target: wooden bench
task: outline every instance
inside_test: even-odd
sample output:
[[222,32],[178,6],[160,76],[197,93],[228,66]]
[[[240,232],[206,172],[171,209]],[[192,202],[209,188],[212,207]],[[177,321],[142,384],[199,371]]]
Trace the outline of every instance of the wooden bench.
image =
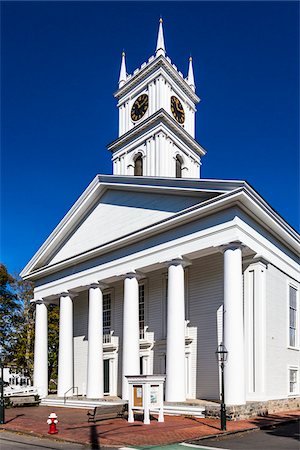
[[124,417],[124,415],[127,410],[127,404],[118,404],[114,405],[103,405],[95,407],[93,411],[92,412],[88,411],[87,416],[88,414],[88,421],[91,422],[95,422],[100,420],[118,418],[120,417]]

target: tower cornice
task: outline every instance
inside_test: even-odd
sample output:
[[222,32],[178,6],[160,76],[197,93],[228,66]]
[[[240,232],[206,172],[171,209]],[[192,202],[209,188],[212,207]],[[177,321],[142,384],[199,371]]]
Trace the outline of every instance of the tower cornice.
[[158,68],[161,67],[172,77],[177,84],[188,97],[195,103],[199,103],[200,99],[193,90],[188,84],[181,73],[177,70],[176,66],[172,64],[170,58],[161,55],[155,58],[154,56],[149,59],[147,63],[142,64],[141,68],[136,70],[133,75],[129,75],[125,84],[121,87],[114,93],[114,97],[119,99],[125,95],[137,85],[140,84],[143,79],[147,77]]
[[196,140],[192,138],[190,134],[175,121],[164,109],[160,109],[155,113],[141,123],[120,136],[119,138],[115,140],[107,146],[109,151],[114,152],[125,146],[129,142],[135,138],[148,131],[148,129],[153,129],[157,124],[161,123],[171,130],[188,146],[195,151],[198,155],[203,156],[207,153],[205,150]]

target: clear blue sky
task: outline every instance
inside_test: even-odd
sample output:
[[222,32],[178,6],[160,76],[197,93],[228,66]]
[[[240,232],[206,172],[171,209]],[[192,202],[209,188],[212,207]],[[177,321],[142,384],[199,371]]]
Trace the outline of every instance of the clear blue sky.
[[189,54],[193,55],[197,92],[202,100],[198,107],[196,133],[197,139],[207,151],[202,167],[202,178],[245,179],[296,229],[299,224],[299,3],[286,1],[268,2],[44,2],[2,2],[2,62],[1,179],[1,259],[11,271],[20,271],[98,172],[111,174],[110,155],[105,146],[117,137],[118,121],[116,102],[112,94],[117,88],[121,50],[126,49],[128,73],[132,72],[154,53],[159,17],[163,17],[167,53],[182,72],[186,74]]

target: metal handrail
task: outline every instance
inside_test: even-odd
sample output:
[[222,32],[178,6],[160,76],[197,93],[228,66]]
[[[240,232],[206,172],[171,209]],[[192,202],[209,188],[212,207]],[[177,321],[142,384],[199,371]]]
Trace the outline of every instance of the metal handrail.
[[78,400],[78,387],[74,386],[71,387],[71,388],[67,390],[64,394],[64,404],[66,403],[67,397],[67,393],[71,390],[73,390],[73,393],[75,388],[77,390],[77,394],[76,395]]

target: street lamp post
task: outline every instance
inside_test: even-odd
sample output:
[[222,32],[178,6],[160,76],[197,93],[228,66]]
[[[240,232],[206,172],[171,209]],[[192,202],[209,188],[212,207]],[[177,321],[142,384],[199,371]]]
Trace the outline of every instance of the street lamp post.
[[4,395],[4,367],[2,361],[0,361],[1,374],[1,378],[0,385],[1,383],[0,390],[0,424],[5,424],[5,414]]
[[215,353],[216,355],[217,360],[220,365],[221,371],[221,407],[220,411],[221,419],[221,431],[226,430],[226,407],[225,403],[224,382],[224,366],[227,359],[228,353],[228,352],[225,346],[221,343],[218,347]]

